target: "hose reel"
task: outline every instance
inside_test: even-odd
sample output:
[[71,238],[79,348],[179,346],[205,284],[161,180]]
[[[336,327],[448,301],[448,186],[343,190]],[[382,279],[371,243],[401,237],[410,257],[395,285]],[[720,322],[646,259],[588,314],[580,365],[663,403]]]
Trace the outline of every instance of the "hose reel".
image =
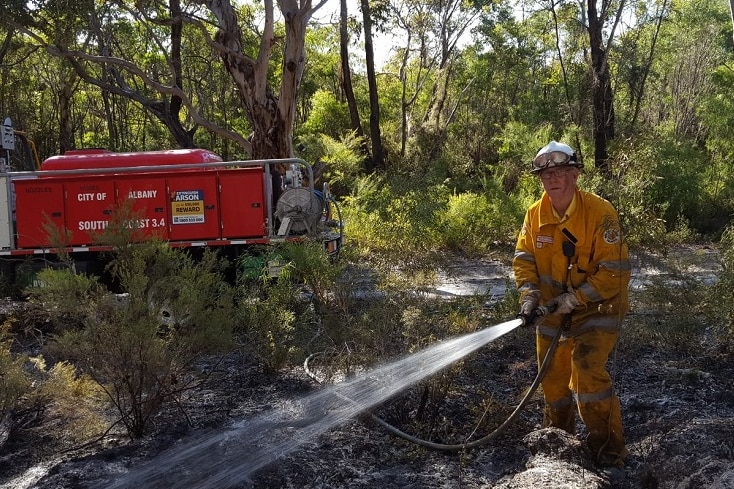
[[322,218],[325,201],[315,192],[306,187],[297,187],[285,190],[277,201],[275,215],[279,219],[280,223],[277,234],[281,236],[291,234],[311,233]]

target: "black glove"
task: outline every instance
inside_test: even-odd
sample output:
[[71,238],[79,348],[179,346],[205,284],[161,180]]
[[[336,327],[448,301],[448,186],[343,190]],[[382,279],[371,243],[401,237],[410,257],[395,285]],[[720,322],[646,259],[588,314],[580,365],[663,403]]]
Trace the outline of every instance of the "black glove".
[[540,300],[540,290],[531,290],[524,293],[521,298],[520,305],[520,311],[516,317],[523,319],[523,326],[530,326],[537,317],[536,309],[538,308]]

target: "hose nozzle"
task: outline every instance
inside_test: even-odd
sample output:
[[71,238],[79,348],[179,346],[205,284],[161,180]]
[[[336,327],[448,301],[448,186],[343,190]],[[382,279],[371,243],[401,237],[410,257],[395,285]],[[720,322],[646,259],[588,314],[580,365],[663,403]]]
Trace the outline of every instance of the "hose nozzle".
[[522,326],[532,326],[537,319],[551,313],[555,310],[555,306],[551,307],[545,306],[539,306],[528,314],[518,314],[517,317],[522,320]]

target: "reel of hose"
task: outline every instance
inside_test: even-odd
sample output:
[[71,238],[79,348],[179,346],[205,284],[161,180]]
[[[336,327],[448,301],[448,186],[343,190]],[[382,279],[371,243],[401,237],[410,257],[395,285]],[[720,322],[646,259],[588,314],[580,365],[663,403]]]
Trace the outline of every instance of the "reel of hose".
[[291,234],[301,234],[314,231],[322,216],[325,204],[323,193],[312,191],[307,187],[297,187],[285,190],[277,201],[275,214],[276,218],[282,223],[286,222],[288,230]]

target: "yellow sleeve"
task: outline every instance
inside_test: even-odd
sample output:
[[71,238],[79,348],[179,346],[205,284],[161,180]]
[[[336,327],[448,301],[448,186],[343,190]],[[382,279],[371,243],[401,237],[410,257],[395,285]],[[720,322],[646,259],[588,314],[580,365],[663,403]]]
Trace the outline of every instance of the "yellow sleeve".
[[616,212],[612,211],[603,215],[594,233],[594,246],[593,271],[581,285],[576,290],[577,297],[581,303],[605,301],[627,290],[631,274],[631,267],[629,259],[628,248],[624,241]]
[[524,222],[518,237],[512,263],[515,281],[522,298],[525,293],[532,290],[538,290],[538,273],[536,265],[536,260],[534,252],[534,233],[532,229],[529,211],[525,216]]

